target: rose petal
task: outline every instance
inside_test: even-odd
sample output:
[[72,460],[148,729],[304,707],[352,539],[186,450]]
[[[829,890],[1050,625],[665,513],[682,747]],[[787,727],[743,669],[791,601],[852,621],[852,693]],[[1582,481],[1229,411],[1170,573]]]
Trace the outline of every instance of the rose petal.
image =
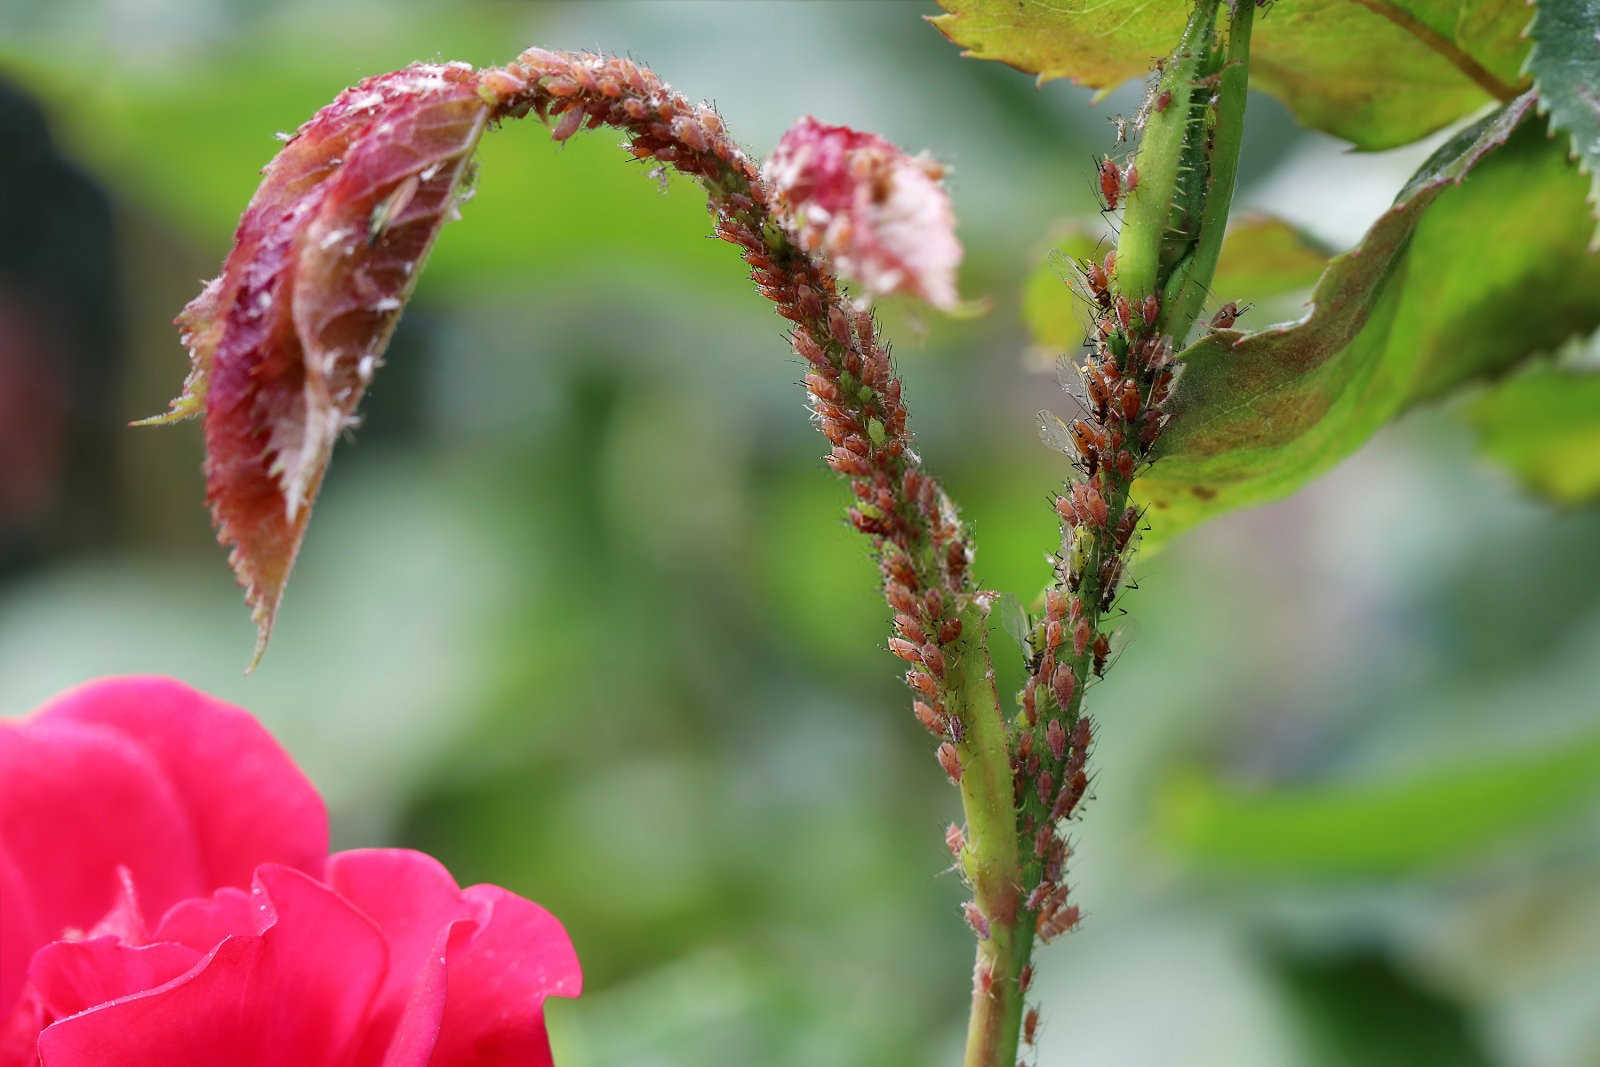
[[259,907],[271,909],[277,920],[260,935],[227,937],[205,962],[177,981],[58,1021],[41,1032],[38,1043],[41,1067],[169,1067],[173,1064],[226,1064],[230,1067],[342,1067],[349,1062],[370,1005],[384,978],[385,951],[382,937],[372,923],[325,886],[290,868],[268,865],[256,872],[254,891]]
[[233,935],[259,935],[277,919],[271,908],[263,910],[251,894],[231,887],[216,890],[209,898],[192,898],[178,903],[165,914],[151,940],[181,943],[200,951],[208,951],[226,937]]
[[453,941],[464,945],[476,929],[484,909],[464,899],[459,886],[438,861],[420,852],[398,849],[344,851],[329,858],[326,877],[330,886],[379,925],[390,949],[387,979],[374,1004],[369,1032],[355,1064],[389,1067],[427,1067],[439,1034],[446,997],[446,963]]
[[[203,873],[201,883],[184,895],[203,896],[218,886],[249,886],[253,870],[262,863],[278,863],[314,874],[320,872],[329,845],[326,809],[314,787],[275,740],[250,713],[165,677],[128,677],[93,682],[58,697],[38,713],[37,721],[91,724],[117,730],[155,760],[174,789],[199,850]],[[155,897],[141,876],[134,879],[149,918],[157,918],[174,901]]]
[[35,999],[45,1022],[61,1019],[119,999],[156,988],[188,972],[205,955],[187,946],[169,943],[134,947],[106,937],[80,942],[55,942],[35,952],[29,970],[29,995]]
[[20,989],[32,951],[66,934],[80,936],[104,918],[118,897],[118,865],[128,868],[148,908],[158,912],[184,897],[208,891],[204,865],[189,815],[160,763],[125,734],[98,724],[44,716],[0,726],[0,857],[0,869],[22,873],[19,879],[7,874],[7,894],[0,912],[0,1013],[8,1013]]
[[552,1062],[541,1006],[547,996],[578,997],[583,981],[577,957],[561,923],[539,906],[500,887],[480,884],[464,890],[463,897],[486,908],[489,917],[464,944],[452,940],[447,968],[448,994],[439,1038],[431,1064],[437,1067],[548,1067]]

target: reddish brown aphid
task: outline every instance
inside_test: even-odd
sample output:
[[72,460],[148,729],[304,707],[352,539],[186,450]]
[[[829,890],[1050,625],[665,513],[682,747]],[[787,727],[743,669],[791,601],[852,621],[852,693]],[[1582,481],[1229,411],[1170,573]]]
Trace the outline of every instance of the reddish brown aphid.
[[886,584],[885,594],[889,604],[899,612],[908,616],[914,616],[921,612],[922,606],[907,587],[892,581]]
[[1107,274],[1103,267],[1090,260],[1084,268],[1084,276],[1092,295],[1099,301],[1103,300],[1107,293],[1109,282]]
[[888,647],[892,654],[908,662],[915,663],[922,663],[922,658],[917,645],[903,639],[891,637],[888,641]]
[[1240,314],[1241,310],[1237,303],[1230,301],[1221,307],[1210,320],[1210,326],[1214,329],[1227,329],[1232,327]]
[[1037,1008],[1030,1008],[1024,1018],[1022,1033],[1024,1043],[1031,1045],[1035,1043],[1039,1016]]
[[1072,428],[1072,435],[1074,444],[1080,454],[1087,461],[1098,452],[1100,447],[1100,437],[1096,430],[1083,420],[1079,419],[1074,421]]
[[937,699],[939,694],[938,686],[934,679],[927,673],[913,669],[906,672],[905,679],[906,685],[932,699]]
[[921,661],[925,664],[936,679],[943,679],[945,672],[945,661],[942,651],[935,645],[929,643],[923,645],[920,650]]
[[[1076,683],[1075,676],[1069,666],[1063,663],[1057,666],[1051,677],[1052,689],[1059,705],[1064,709],[1070,706],[1075,691]],[[1056,758],[1060,759],[1061,755],[1056,752]],[[1056,746],[1052,739],[1052,750]],[[1076,634],[1074,639],[1076,644]]]
[[940,626],[938,637],[940,644],[949,645],[959,639],[962,631],[962,624],[959,618],[952,618],[944,621]]
[[1118,396],[1118,402],[1124,419],[1130,422],[1136,420],[1141,409],[1141,400],[1137,386],[1133,381],[1129,380],[1124,382]]
[[1170,105],[1172,101],[1172,94],[1170,90],[1163,90],[1156,98],[1154,102],[1153,108],[1156,113],[1163,113]]
[[1143,320],[1148,325],[1154,325],[1159,314],[1160,304],[1158,297],[1151,293],[1143,299],[1141,310]]
[[1019,976],[1019,988],[1022,993],[1028,992],[1031,986],[1034,972],[1033,964],[1030,963],[1024,966]]
[[953,783],[959,784],[962,778],[963,768],[958,754],[953,744],[946,742],[940,745],[936,751],[936,756],[942,768]]
[[993,995],[994,981],[993,964],[987,960],[980,960],[974,970],[974,989],[976,994],[982,997],[989,997]]
[[1067,735],[1059,719],[1051,719],[1048,725],[1047,738],[1052,754],[1056,760],[1064,760],[1066,753]]
[[923,701],[915,701],[913,705],[914,715],[922,726],[937,737],[941,737],[947,734],[949,725],[948,718]]
[[1109,640],[1102,634],[1095,637],[1093,652],[1094,652],[1093,671],[1098,676],[1103,676],[1103,672],[1109,652]]
[[927,639],[924,630],[918,621],[909,615],[902,613],[896,615],[894,619],[895,626],[906,639],[919,645],[925,643]]
[[1099,179],[1100,189],[1108,209],[1115,210],[1118,206],[1122,191],[1122,172],[1109,157],[1101,161],[1099,168]]
[[1117,320],[1124,331],[1130,329],[1132,320],[1132,308],[1126,297],[1118,296],[1115,301]]
[[[1076,655],[1082,656],[1090,646],[1092,630],[1087,619],[1080,619],[1074,630],[1074,650]],[[917,672],[908,672],[907,677],[909,683],[911,675]]]
[[952,823],[947,826],[945,834],[945,842],[952,855],[959,859],[966,844],[963,830],[956,823]]
[[1123,180],[1125,191],[1130,194],[1137,189],[1139,178],[1139,172],[1136,164],[1130,164],[1124,173]]
[[990,935],[990,928],[989,921],[975,901],[968,901],[963,904],[963,910],[966,920],[980,940],[988,940]]

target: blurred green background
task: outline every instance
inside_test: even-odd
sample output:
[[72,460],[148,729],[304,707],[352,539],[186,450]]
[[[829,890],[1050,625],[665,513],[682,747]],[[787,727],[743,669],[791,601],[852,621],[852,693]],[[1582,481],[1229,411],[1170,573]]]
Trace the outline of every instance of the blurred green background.
[[[967,255],[962,290],[995,306],[970,322],[886,310],[923,451],[975,526],[983,584],[1030,598],[1045,582],[1055,523],[1045,500],[1063,464],[1034,439],[1034,410],[1067,405],[1019,323],[1022,283],[1057,222],[1092,211],[1091,155],[1112,142],[1111,116],[1137,106],[967,60],[921,20],[931,2],[496,3],[11,0],[0,9],[0,712],[20,713],[87,676],[167,672],[253,709],[282,738],[329,799],[339,846],[408,844],[440,855],[462,882],[497,881],[541,902],[565,920],[586,966],[588,992],[548,1008],[559,1061],[571,1067],[955,1063],[964,1029],[971,947],[940,831],[959,809],[906,705],[865,545],[841,520],[846,491],[823,469],[779,320],[752,292],[687,181],[661,188],[602,130],[557,149],[532,121],[486,139],[477,196],[442,240],[364,408],[365,426],[339,450],[264,666],[244,678],[253,631],[202,507],[199,427],[133,431],[124,422],[163,409],[186,368],[169,319],[216,268],[274,142],[355,79],[424,58],[503,62],[528,44],[627,52],[721,109],[734,133],[763,155],[800,113],[863,127],[947,161]],[[1072,861],[1085,928],[1040,954],[1041,1064],[1596,1064],[1600,1052],[1600,514],[1550,512],[1480,460],[1455,409],[1410,416],[1295,499],[1211,524],[1139,566],[1129,650],[1089,703],[1100,724],[1095,788]],[[1349,247],[1430,148],[1359,157],[1299,130],[1270,99],[1252,99],[1241,199]],[[1003,691],[1021,678],[1017,652],[998,636]]]

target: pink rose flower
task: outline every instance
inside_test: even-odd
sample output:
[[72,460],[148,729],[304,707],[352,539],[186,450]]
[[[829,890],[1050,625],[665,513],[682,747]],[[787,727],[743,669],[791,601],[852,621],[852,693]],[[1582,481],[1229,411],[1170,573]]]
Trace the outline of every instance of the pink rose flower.
[[799,120],[784,136],[761,172],[771,191],[774,209],[807,251],[828,256],[840,273],[861,283],[872,296],[905,293],[946,311],[958,305],[955,275],[964,251],[954,233],[955,221],[950,199],[941,181],[945,168],[924,153],[912,158],[882,138],[845,127],[825,125],[808,116]]
[[313,787],[251,715],[166,678],[125,678],[95,682],[68,692],[27,718],[0,724],[0,1067],[171,1067],[282,1067],[520,1067],[552,1063],[541,1010],[545,996],[577,996],[582,979],[575,953],[560,923],[537,905],[496,886],[459,887],[435,859],[406,849],[371,849],[327,855],[327,813]]

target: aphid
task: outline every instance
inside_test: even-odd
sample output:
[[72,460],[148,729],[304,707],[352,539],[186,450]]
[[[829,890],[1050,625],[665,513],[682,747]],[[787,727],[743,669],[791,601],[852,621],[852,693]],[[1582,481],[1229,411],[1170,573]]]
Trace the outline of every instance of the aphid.
[[1093,669],[1096,676],[1103,676],[1106,660],[1110,650],[1109,645],[1109,639],[1102,633],[1095,638],[1093,649],[1094,656]]
[[910,663],[922,663],[922,658],[917,645],[909,641],[892,637],[888,639],[888,647],[892,654]]
[[953,744],[946,742],[940,745],[936,751],[936,757],[942,768],[953,783],[959,784],[962,778],[963,768],[958,754]]
[[959,618],[946,619],[941,625],[938,637],[941,644],[950,644],[959,639],[962,631],[962,624]]
[[992,996],[995,981],[992,963],[986,959],[981,959],[975,966],[974,977],[974,987],[976,995],[986,998]]
[[1153,107],[1156,113],[1163,113],[1170,105],[1172,101],[1172,92],[1168,89],[1164,89],[1155,99]]
[[1034,972],[1033,964],[1029,963],[1024,966],[1019,976],[1019,988],[1022,993],[1028,992],[1031,986]]
[[1148,325],[1154,325],[1159,314],[1160,306],[1159,300],[1155,294],[1149,294],[1143,299],[1141,311],[1143,320]]
[[1083,269],[1084,277],[1090,288],[1091,292],[1097,295],[1105,291],[1109,281],[1105,270],[1100,264],[1090,260]]
[[938,685],[932,677],[925,672],[913,669],[906,672],[905,681],[910,688],[923,694],[932,700],[937,700],[939,695]]
[[1031,1045],[1035,1043],[1039,1016],[1038,1008],[1030,1008],[1025,1015],[1022,1030],[1022,1036],[1024,1043]]
[[1130,330],[1132,321],[1132,308],[1126,297],[1118,296],[1115,301],[1117,320],[1124,331]]
[[[1051,677],[1052,690],[1060,707],[1064,709],[1069,707],[1074,696],[1076,685],[1075,675],[1066,663],[1057,666]],[[1053,752],[1056,747],[1053,728],[1050,739]],[[1062,758],[1060,752],[1054,752],[1057,759]],[[1059,724],[1052,720],[1053,727],[1059,728]],[[1076,644],[1076,634],[1074,639]]]
[[1222,306],[1213,316],[1209,322],[1212,329],[1227,329],[1232,327],[1239,316],[1249,309],[1250,305],[1241,306],[1235,302],[1231,301]]
[[964,833],[960,826],[952,822],[947,827],[945,834],[945,842],[952,855],[959,859],[966,845]]
[[[909,641],[919,645],[926,643],[927,638],[923,629],[919,622],[908,614],[900,613],[895,616],[894,624],[903,637]],[[1125,511],[1125,515],[1130,513]]]
[[1067,742],[1067,735],[1059,719],[1052,718],[1049,723],[1047,730],[1047,738],[1053,757],[1059,761],[1065,759]]
[[980,940],[988,940],[990,936],[990,930],[989,921],[975,901],[968,901],[963,904],[963,911],[966,920]]
[[942,737],[949,732],[949,721],[946,716],[928,704],[920,700],[914,702],[913,707],[914,715],[922,726],[936,736]]
[[922,661],[928,668],[936,679],[943,679],[945,672],[945,660],[942,652],[935,644],[927,643],[920,648],[920,657]]
[[1083,420],[1074,420],[1071,430],[1074,445],[1079,454],[1087,461],[1096,455],[1103,445],[1099,432]]
[[1118,206],[1122,191],[1122,172],[1109,157],[1101,161],[1099,168],[1099,180],[1100,190],[1109,210],[1115,210]]
[[1136,164],[1130,164],[1124,173],[1123,180],[1125,191],[1130,194],[1137,190],[1139,179],[1139,172]]
[[1130,422],[1136,420],[1141,409],[1141,401],[1136,383],[1130,380],[1124,382],[1118,396],[1118,402],[1124,419]]

